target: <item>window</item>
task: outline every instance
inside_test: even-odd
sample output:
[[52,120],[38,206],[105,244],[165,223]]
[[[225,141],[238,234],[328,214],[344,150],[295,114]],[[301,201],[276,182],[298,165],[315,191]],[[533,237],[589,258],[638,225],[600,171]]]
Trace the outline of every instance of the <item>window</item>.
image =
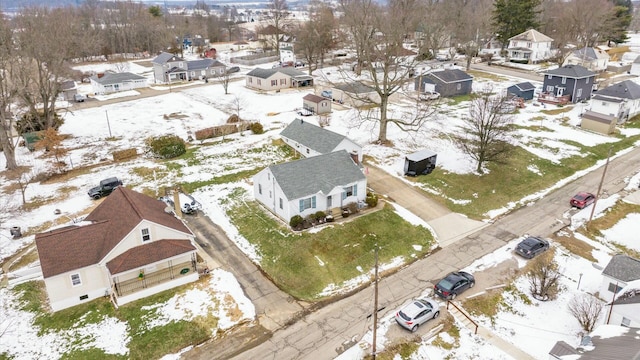
[[195,77],[195,72],[193,71],[192,70],[191,75],[192,78]]
[[552,93],[554,91],[554,87],[550,85],[548,85],[546,89],[546,90],[548,93]]
[[617,284],[611,283],[610,282],[608,289],[608,291],[612,292],[617,293],[622,289],[622,287],[615,285]]
[[178,67],[182,68],[183,67],[183,63],[181,62],[179,62],[178,65]]
[[269,198],[272,198],[272,192],[270,189],[269,194]]
[[357,187],[358,186],[354,185],[352,186],[351,186],[343,188],[342,198],[343,200],[350,196],[357,196]]
[[[214,75],[215,75],[215,69],[211,69],[211,74]],[[249,79],[251,79],[250,77]]]
[[280,83],[281,85],[285,85],[287,84],[287,80],[285,79],[280,79]]
[[261,184],[258,184],[258,190],[259,194],[262,194],[262,189]]
[[621,322],[621,326],[626,327],[630,327],[630,319],[629,319],[625,317],[624,316]]
[[148,228],[143,228],[142,230],[141,228],[142,239],[143,241],[147,241],[150,240],[150,233]]
[[566,77],[562,77],[561,83],[564,84],[566,84]]
[[548,76],[547,74],[547,79],[552,79],[552,75],[550,73]]
[[577,97],[580,97],[582,94],[582,89],[578,89],[577,92]]
[[531,42],[527,42],[527,48],[531,48],[532,47],[532,43]]
[[78,286],[82,284],[81,280],[80,275],[76,273],[77,274],[72,274],[71,277],[72,286]]
[[607,105],[606,102],[603,101],[601,104],[602,106],[606,106]]
[[267,173],[268,177],[269,182],[271,180],[270,177],[270,173]]
[[271,80],[271,86],[277,86],[277,80]]
[[88,299],[88,295],[85,294],[85,295],[80,296],[79,298],[81,301],[84,300]]
[[283,209],[283,199],[281,198],[279,198],[279,205],[280,209]]
[[308,198],[299,200],[299,211],[301,214],[304,210],[312,208],[316,208],[316,197],[315,196]]
[[307,148],[306,151],[307,155],[308,154],[310,153],[310,149]]
[[253,78],[249,77],[248,79],[250,84],[254,83],[253,82]]
[[261,86],[261,79],[257,79],[257,85],[260,86]]
[[460,83],[458,83],[457,86],[457,90],[461,90],[462,87]]
[[586,78],[586,79],[585,83],[588,84],[589,82],[589,78]]

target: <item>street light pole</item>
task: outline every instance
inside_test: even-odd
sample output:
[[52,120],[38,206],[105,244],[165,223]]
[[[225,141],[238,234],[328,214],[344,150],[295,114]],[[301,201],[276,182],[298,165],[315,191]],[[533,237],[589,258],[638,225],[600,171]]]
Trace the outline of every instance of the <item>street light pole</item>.
[[597,202],[599,198],[602,187],[606,173],[610,158],[611,152],[613,147],[612,145],[609,149],[607,159],[605,165],[596,195],[589,218],[586,225],[587,231],[589,228],[589,226],[594,214]]

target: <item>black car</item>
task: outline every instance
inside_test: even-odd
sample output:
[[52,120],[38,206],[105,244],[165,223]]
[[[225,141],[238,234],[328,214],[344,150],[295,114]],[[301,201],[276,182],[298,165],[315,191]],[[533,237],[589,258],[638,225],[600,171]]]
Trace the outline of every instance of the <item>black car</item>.
[[227,73],[235,73],[240,71],[240,68],[238,66],[235,66],[231,67],[227,69]]
[[518,244],[516,248],[516,253],[521,256],[527,259],[530,259],[543,252],[549,249],[550,245],[548,241],[540,237],[527,237]]
[[456,298],[456,296],[475,285],[475,280],[472,274],[462,271],[457,271],[449,274],[434,286],[434,290],[437,295],[448,300],[452,300]]
[[94,199],[98,199],[104,196],[108,195],[117,187],[122,185],[122,183],[117,177],[113,177],[100,181],[100,185],[92,188],[88,191],[88,195]]

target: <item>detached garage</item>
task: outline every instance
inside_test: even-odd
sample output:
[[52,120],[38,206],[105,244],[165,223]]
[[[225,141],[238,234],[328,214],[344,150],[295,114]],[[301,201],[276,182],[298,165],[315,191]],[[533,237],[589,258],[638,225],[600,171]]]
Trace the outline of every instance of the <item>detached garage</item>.
[[617,119],[613,116],[602,114],[592,111],[586,111],[582,116],[581,127],[584,129],[604,134],[610,134],[614,132],[616,127]]
[[404,174],[408,176],[413,176],[430,174],[435,168],[436,164],[437,155],[435,152],[425,149],[409,155],[405,156]]

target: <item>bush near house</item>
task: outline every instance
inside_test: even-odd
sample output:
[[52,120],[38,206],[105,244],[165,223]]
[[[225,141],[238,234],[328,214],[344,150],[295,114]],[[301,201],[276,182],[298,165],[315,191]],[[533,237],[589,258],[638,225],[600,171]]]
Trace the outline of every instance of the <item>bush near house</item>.
[[250,124],[250,130],[255,134],[260,134],[264,133],[263,125],[257,122],[255,122]]
[[372,208],[376,207],[378,203],[378,199],[377,195],[371,192],[367,192],[367,194],[365,200],[365,201],[368,206],[368,207]]
[[152,154],[156,157],[163,159],[170,159],[181,155],[186,152],[186,144],[181,138],[176,135],[166,135],[162,136],[148,138],[145,142],[147,148],[147,152]]
[[295,215],[290,219],[290,223],[288,224],[292,227],[290,228],[296,229],[300,227],[303,224],[304,220],[300,215]]

